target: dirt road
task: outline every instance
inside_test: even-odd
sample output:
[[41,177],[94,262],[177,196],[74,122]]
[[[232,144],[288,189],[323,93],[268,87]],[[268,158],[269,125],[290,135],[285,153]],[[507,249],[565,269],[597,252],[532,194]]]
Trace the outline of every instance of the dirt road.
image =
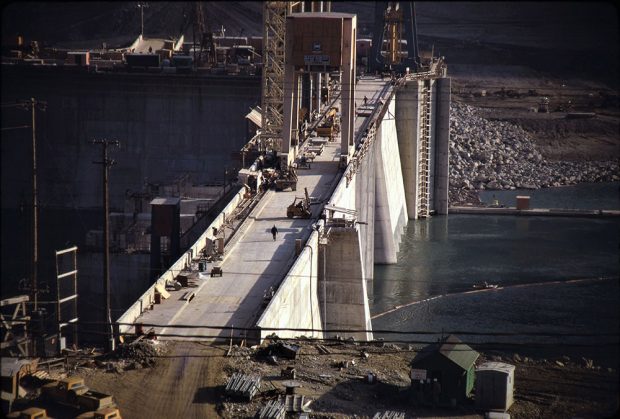
[[136,369],[120,373],[95,370],[85,377],[87,385],[91,386],[102,392],[113,394],[124,418],[132,419],[155,418],[205,418],[218,417],[215,407],[221,389],[217,386],[225,382],[225,377],[221,377],[222,371],[222,357],[225,352],[224,348],[193,342],[169,342],[165,352],[156,362],[154,368]]

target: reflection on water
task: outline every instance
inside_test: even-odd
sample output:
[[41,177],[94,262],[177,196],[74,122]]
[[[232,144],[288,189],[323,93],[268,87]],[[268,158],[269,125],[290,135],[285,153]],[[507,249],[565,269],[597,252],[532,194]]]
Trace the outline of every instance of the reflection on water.
[[523,283],[562,279],[617,275],[619,271],[618,250],[620,221],[616,219],[598,219],[550,217],[534,217],[475,215],[451,215],[433,217],[426,220],[410,221],[401,244],[397,265],[375,265],[371,312],[377,313],[394,306],[440,294],[470,290],[473,284],[485,281],[500,284]]
[[[374,319],[373,326],[376,338],[414,343],[431,342],[440,337],[441,333],[456,332],[463,341],[474,343],[479,350],[489,349],[512,350],[523,354],[543,357],[560,352],[565,355],[595,357],[606,365],[617,366],[618,358],[618,331],[620,327],[620,314],[617,309],[620,298],[620,284],[614,279],[609,280],[556,284],[542,284],[533,286],[513,287],[478,293],[449,295],[406,307]],[[437,334],[407,334],[381,333],[381,331],[389,331],[434,332]],[[497,336],[493,333],[515,333],[508,336]],[[470,335],[461,332],[475,332],[479,334]],[[595,335],[584,337],[579,334]]]
[[[423,330],[436,332],[451,331],[503,332],[508,331],[531,332],[611,333],[616,336],[591,339],[589,348],[567,347],[564,352],[587,353],[597,352],[602,357],[610,356],[617,363],[617,345],[620,322],[617,307],[620,302],[619,271],[620,218],[533,217],[480,215],[450,215],[410,221],[402,239],[397,265],[375,265],[372,297],[370,304],[372,314],[382,313],[394,307],[430,298],[431,300],[401,308],[373,320],[373,329],[406,332]],[[619,183],[602,185],[592,185],[536,191],[538,202],[547,202],[547,207],[558,208],[563,206],[558,197],[585,197],[583,206],[565,206],[569,208],[618,208],[617,191]],[[548,345],[584,343],[584,337],[536,338],[517,336],[511,339],[527,345],[527,350],[542,352],[534,343]],[[508,287],[487,292],[462,294],[472,290],[472,285],[483,281]],[[554,283],[568,279],[612,277],[608,280],[573,283]],[[403,335],[375,333],[375,337],[403,339]],[[490,337],[465,336],[466,341],[481,342]],[[433,336],[408,335],[409,342]],[[542,283],[543,284],[513,287],[509,285]],[[494,343],[503,339],[493,337]]]

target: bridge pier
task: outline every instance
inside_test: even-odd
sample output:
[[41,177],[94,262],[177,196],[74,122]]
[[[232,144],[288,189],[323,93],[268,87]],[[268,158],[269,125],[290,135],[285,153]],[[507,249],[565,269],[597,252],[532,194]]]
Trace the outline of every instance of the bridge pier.
[[[332,337],[337,334],[345,338],[353,337],[354,339],[364,341],[373,339],[371,329],[369,306],[367,296],[366,282],[363,277],[363,263],[360,248],[360,239],[358,230],[354,227],[344,228],[335,228],[331,227],[327,236],[327,243],[319,246],[318,268],[319,276],[318,285],[319,303],[324,331],[337,329],[354,331],[358,332],[348,332],[326,333],[326,337]],[[364,329],[368,332],[359,332]],[[337,265],[338,269],[334,269]]]

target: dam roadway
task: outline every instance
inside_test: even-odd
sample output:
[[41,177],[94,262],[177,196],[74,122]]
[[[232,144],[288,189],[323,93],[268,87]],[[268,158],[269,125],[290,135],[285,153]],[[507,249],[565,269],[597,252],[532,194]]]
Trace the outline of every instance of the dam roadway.
[[[196,263],[191,264],[192,276],[196,277],[197,288],[184,288],[178,291],[170,291],[170,297],[153,306],[152,310],[144,310],[134,323],[143,323],[147,329],[152,327],[160,339],[209,341],[246,336],[243,329],[255,327],[264,307],[264,295],[270,288],[277,289],[296,260],[296,239],[300,239],[304,244],[313,231],[312,226],[317,221],[324,203],[328,203],[335,188],[342,178],[343,171],[338,168],[341,151],[340,140],[336,137],[335,141],[327,142],[322,153],[315,158],[309,169],[297,169],[298,182],[296,191],[267,191],[255,207],[240,225],[225,247],[224,258],[220,264],[224,275],[214,277],[198,272]],[[357,109],[364,108],[355,119],[354,138],[358,138],[366,128],[374,108],[386,106],[386,100],[392,88],[389,82],[367,77],[360,80],[356,88]],[[286,210],[296,196],[303,196],[306,187],[312,202],[312,219],[286,218]],[[278,230],[277,240],[273,240],[270,230],[274,224]],[[190,303],[182,298],[189,291],[195,293]],[[363,97],[368,98],[367,105],[363,105]],[[341,109],[337,101],[335,106]],[[207,271],[212,269],[209,263]]]

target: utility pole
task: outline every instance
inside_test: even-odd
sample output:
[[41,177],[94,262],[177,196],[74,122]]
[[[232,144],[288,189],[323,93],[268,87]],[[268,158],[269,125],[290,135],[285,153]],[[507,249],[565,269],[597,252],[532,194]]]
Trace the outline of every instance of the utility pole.
[[148,8],[150,6],[145,2],[139,2],[137,6],[139,9],[140,7],[141,15],[141,30],[140,34],[143,38],[144,28],[144,23],[143,14],[144,8]]
[[108,168],[116,162],[108,157],[108,146],[120,146],[120,142],[116,140],[105,140],[93,140],[93,144],[98,144],[102,145],[102,161],[93,163],[102,165],[103,171],[103,195],[104,217],[104,241],[103,245],[104,257],[103,269],[104,291],[104,306],[105,308],[104,319],[106,342],[108,351],[113,351],[115,347],[110,303],[110,289],[109,266],[109,197]]
[[32,230],[33,238],[32,261],[31,292],[33,297],[34,311],[38,310],[38,283],[37,279],[38,273],[38,207],[37,184],[37,170],[36,147],[36,109],[45,111],[48,103],[31,98],[31,99],[21,102],[19,106],[23,109],[30,110],[31,114],[32,140],[32,209],[33,225]]

